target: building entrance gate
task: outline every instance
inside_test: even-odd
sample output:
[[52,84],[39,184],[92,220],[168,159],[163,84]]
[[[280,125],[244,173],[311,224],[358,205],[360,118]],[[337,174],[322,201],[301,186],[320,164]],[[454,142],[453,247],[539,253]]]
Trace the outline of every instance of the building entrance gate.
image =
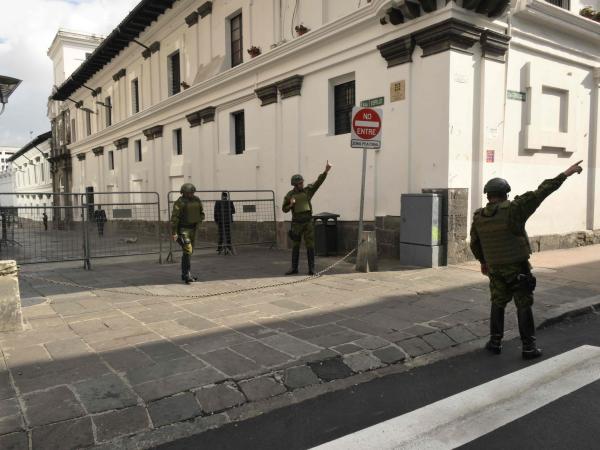
[[0,259],[13,259],[21,264],[83,260],[85,269],[90,269],[92,258],[149,254],[158,254],[161,263],[160,208],[159,194],[155,192],[89,192],[83,193],[0,193]]

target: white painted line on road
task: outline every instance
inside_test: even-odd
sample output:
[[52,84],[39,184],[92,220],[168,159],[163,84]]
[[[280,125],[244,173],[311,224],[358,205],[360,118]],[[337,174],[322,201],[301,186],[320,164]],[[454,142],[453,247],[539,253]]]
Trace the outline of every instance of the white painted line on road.
[[600,379],[600,348],[586,345],[562,354],[405,414],[314,448],[321,450],[449,449],[463,445],[583,387]]

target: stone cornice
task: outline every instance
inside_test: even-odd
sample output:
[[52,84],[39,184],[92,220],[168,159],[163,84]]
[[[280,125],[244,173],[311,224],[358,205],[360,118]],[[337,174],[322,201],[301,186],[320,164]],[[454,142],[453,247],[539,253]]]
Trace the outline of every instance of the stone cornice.
[[278,97],[278,90],[276,84],[272,84],[267,86],[262,87],[255,90],[256,95],[261,101],[261,106],[265,106],[270,104],[277,103]]
[[412,62],[412,54],[415,46],[415,42],[412,35],[404,36],[377,46],[383,58],[386,59],[388,68],[410,62]]
[[114,141],[114,144],[117,150],[120,150],[127,147],[128,145],[128,139],[127,137],[123,137]]
[[482,32],[480,39],[480,43],[482,51],[482,56],[485,58],[505,63],[505,54],[509,47],[510,36],[487,29]]
[[288,98],[293,96],[297,96],[301,94],[301,89],[304,77],[301,75],[295,75],[285,79],[277,83],[276,84],[278,90],[279,90],[282,99]]
[[198,111],[199,116],[203,123],[214,122],[215,118],[216,107],[212,106],[209,106]]
[[200,126],[201,125],[201,121],[202,119],[199,113],[199,110],[194,112],[186,115],[186,118],[189,123],[190,127]]
[[425,28],[414,33],[413,35],[416,44],[422,48],[423,52],[422,56],[425,57],[450,50],[454,50],[469,53],[470,48],[479,41],[483,28],[474,25],[454,18],[451,18]]
[[104,154],[104,148],[103,146],[99,146],[92,149],[92,153],[96,156],[100,156]]
[[198,13],[200,16],[200,18],[203,18],[212,13],[213,3],[212,1],[206,1],[197,9]]
[[78,153],[76,156],[79,161],[85,160],[86,158],[87,153]]
[[158,138],[161,138],[163,134],[163,125],[157,125],[153,126],[142,131],[148,141]]
[[152,54],[160,50],[160,42],[156,41],[155,41],[146,49],[142,52],[142,55],[144,59],[150,58],[151,54]]
[[197,23],[198,23],[198,16],[199,16],[198,12],[195,11],[193,12],[187,16],[186,15],[185,21],[189,28]]
[[126,75],[126,70],[127,69],[123,68],[116,73],[112,77],[115,82],[117,81]]

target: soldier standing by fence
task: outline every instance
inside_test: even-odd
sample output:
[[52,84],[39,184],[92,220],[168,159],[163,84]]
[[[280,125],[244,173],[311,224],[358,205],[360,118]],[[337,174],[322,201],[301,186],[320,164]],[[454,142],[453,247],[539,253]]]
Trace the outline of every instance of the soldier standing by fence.
[[194,195],[196,190],[195,186],[190,183],[186,183],[181,186],[180,192],[182,196],[174,203],[171,218],[171,222],[172,238],[181,246],[183,251],[181,265],[181,274],[182,280],[187,284],[197,281],[197,277],[193,277],[190,273],[191,267],[191,257],[195,242],[195,237],[197,228],[205,218],[202,203],[198,197]]
[[304,187],[304,180],[302,175],[297,174],[291,177],[291,184],[295,187],[284,197],[282,209],[285,213],[292,211],[292,222],[289,234],[293,244],[292,251],[292,267],[285,275],[298,274],[298,269],[300,246],[303,237],[307,251],[308,269],[308,275],[313,275],[315,268],[314,227],[312,220],[312,208],[311,199],[325,179],[332,166],[328,160],[324,171],[313,184]]

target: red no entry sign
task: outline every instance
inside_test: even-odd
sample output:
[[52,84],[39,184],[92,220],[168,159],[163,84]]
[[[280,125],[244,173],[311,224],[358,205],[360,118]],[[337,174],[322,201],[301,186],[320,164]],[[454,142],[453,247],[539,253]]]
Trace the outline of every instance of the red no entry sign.
[[352,115],[352,126],[351,147],[356,148],[380,148],[381,144],[382,113],[380,108],[364,108],[354,107]]

